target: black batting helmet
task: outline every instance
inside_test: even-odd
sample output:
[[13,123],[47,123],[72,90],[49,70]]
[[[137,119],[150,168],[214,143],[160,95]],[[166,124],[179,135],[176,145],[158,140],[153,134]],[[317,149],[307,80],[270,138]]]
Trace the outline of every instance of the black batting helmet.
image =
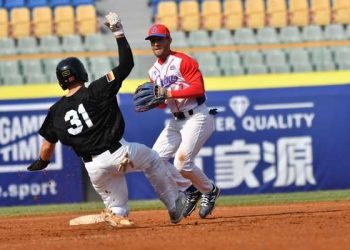
[[71,83],[79,82],[84,83],[88,81],[88,75],[83,64],[82,63],[78,58],[74,57],[69,57],[59,62],[56,68],[56,75],[60,85],[64,91],[65,90],[66,90]]

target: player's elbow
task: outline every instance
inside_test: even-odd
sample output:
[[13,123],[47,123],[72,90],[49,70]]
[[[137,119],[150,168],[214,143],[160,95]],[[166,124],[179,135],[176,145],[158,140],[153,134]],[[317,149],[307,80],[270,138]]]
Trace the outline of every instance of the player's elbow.
[[205,91],[206,90],[202,89],[198,92],[198,95],[196,96],[201,97],[205,95]]
[[130,74],[134,66],[134,64],[133,60],[126,62],[120,65],[119,67],[120,71],[119,71],[124,79]]

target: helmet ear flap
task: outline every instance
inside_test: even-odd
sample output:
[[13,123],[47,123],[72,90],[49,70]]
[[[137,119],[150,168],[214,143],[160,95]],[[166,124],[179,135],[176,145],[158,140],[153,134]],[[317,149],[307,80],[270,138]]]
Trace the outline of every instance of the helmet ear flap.
[[[85,71],[85,73],[83,79],[84,82],[88,82],[88,73]],[[83,69],[85,70],[85,68]]]
[[68,85],[64,83],[59,82],[59,84],[63,90],[66,90],[68,87]]

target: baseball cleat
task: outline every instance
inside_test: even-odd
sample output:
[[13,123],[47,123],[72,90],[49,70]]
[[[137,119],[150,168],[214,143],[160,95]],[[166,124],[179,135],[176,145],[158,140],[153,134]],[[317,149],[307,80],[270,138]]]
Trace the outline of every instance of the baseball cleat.
[[176,201],[175,202],[175,208],[169,212],[170,219],[173,224],[177,224],[178,223],[182,220],[185,207],[186,207],[186,197],[184,193],[180,192],[179,191],[179,195]]
[[113,212],[111,209],[104,209],[101,214],[103,219],[108,225],[115,228],[126,227],[130,227],[134,225],[134,222],[132,221],[127,217],[119,216],[114,213]]
[[200,191],[197,190],[193,191],[187,190],[185,191],[186,199],[186,206],[184,211],[183,216],[186,217],[190,216],[193,211],[195,210],[197,202],[199,201],[202,195]]
[[202,197],[200,209],[199,214],[201,218],[205,218],[210,214],[211,214],[215,206],[215,204],[220,194],[220,188],[215,185],[214,184],[213,190],[207,194],[203,194]]

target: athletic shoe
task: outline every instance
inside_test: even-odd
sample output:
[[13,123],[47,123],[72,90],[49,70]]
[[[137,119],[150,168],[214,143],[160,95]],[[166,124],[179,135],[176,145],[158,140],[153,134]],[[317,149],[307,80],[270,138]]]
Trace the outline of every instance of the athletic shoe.
[[199,201],[202,195],[200,191],[198,190],[192,191],[194,190],[187,190],[185,191],[186,199],[186,206],[184,211],[183,216],[186,217],[190,216],[193,211],[195,210],[197,202]]
[[111,209],[106,209],[102,211],[101,215],[104,220],[109,226],[118,228],[121,227],[130,227],[134,225],[134,222],[132,221],[127,217],[119,216],[114,213],[113,212]]
[[177,224],[178,223],[182,220],[183,216],[184,208],[185,210],[186,201],[186,197],[184,193],[183,192],[179,192],[179,196],[176,201],[175,204],[175,208],[171,211],[169,211],[169,213],[170,219],[173,224]]
[[202,197],[200,209],[199,214],[201,218],[205,218],[210,214],[211,214],[214,208],[216,200],[217,200],[220,194],[220,188],[214,185],[213,190],[207,194],[203,194]]

